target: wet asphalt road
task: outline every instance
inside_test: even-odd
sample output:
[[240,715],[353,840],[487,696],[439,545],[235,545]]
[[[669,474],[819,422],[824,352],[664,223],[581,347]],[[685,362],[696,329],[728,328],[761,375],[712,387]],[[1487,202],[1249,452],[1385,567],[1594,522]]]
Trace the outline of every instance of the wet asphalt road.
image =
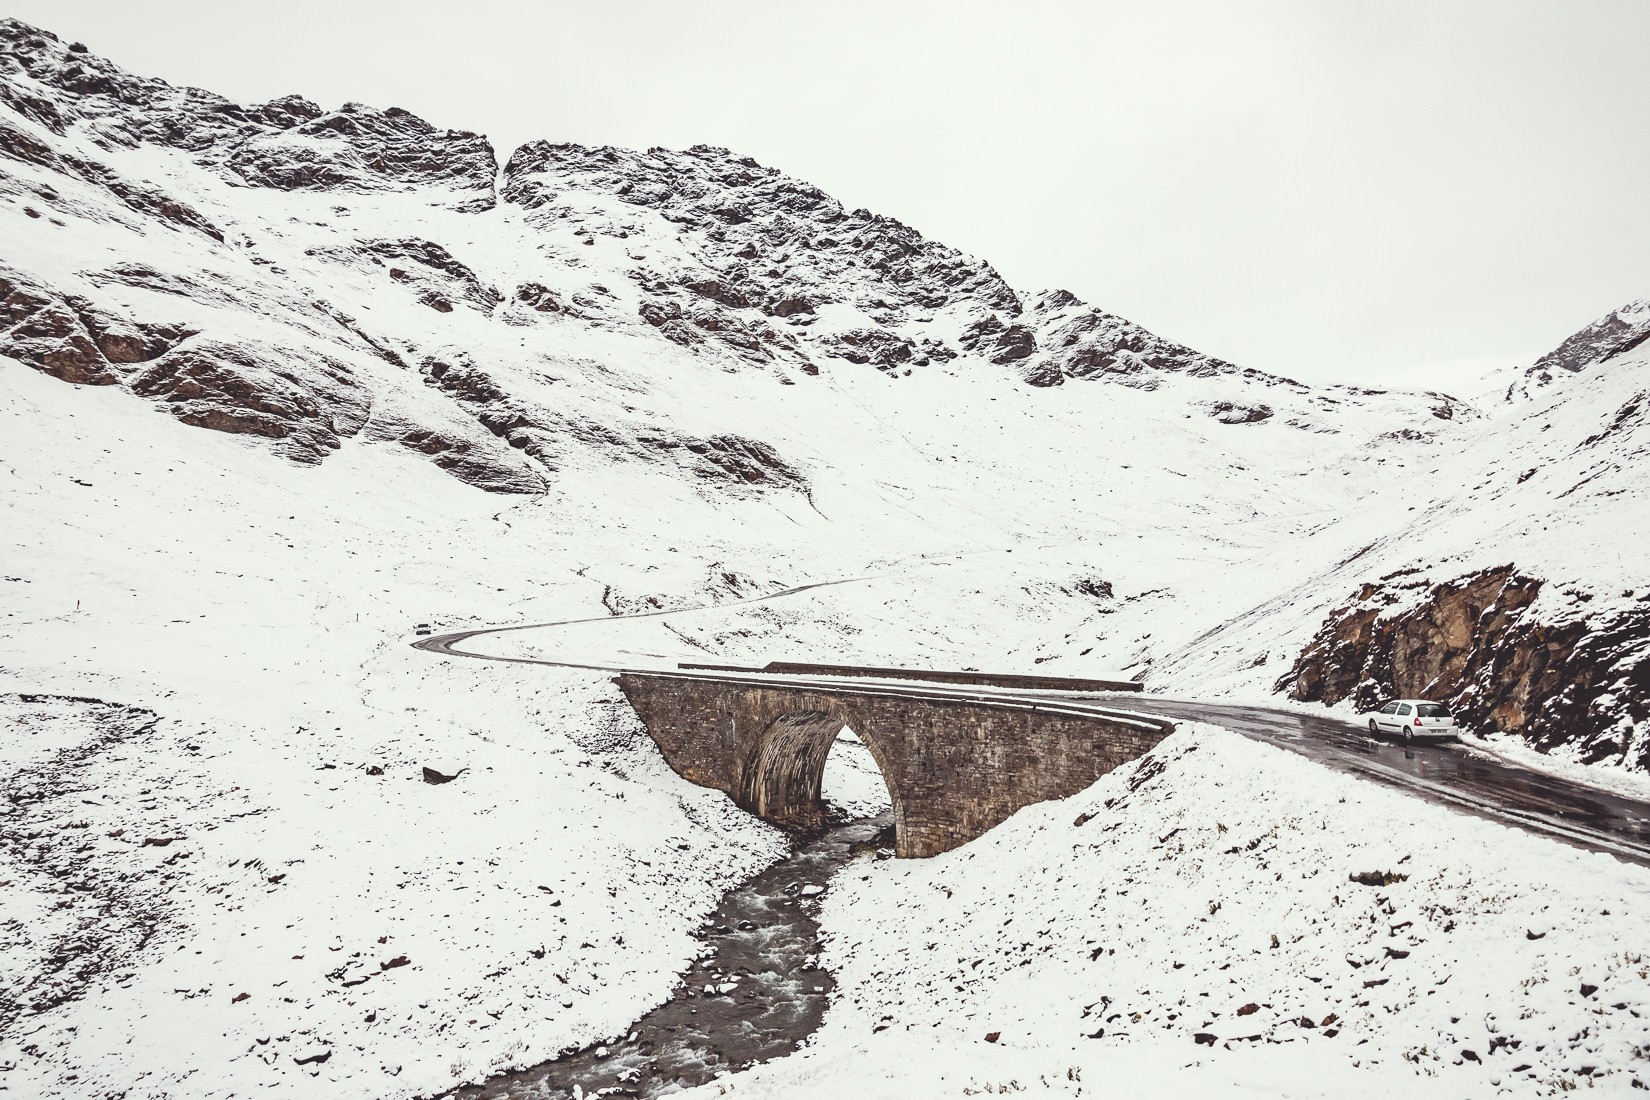
[[[1650,865],[1650,804],[1517,766],[1455,742],[1408,745],[1371,736],[1365,728],[1331,717],[1260,708],[1197,703],[1133,695],[1109,697],[1116,706],[1173,719],[1204,721],[1225,726],[1245,736],[1293,751],[1334,769],[1380,783],[1445,806],[1639,864]],[[1070,696],[1074,701],[1095,696]]]
[[[873,678],[757,676],[802,685],[931,696],[948,695],[1034,708],[1053,704],[1096,713],[1124,711],[1219,724],[1248,737],[1296,752],[1324,765],[1448,807],[1650,867],[1650,802],[1611,793],[1546,773],[1531,770],[1456,743],[1403,744],[1370,736],[1365,728],[1334,717],[1263,708],[1202,703],[1123,693],[1057,695],[1046,691],[1021,692],[926,683],[901,685]],[[548,623],[486,628],[420,638],[413,647],[446,656],[617,672],[629,671],[619,664],[491,655],[458,647],[474,637],[581,623],[676,615],[695,609],[678,609]],[[765,603],[831,585],[862,583],[863,577],[803,586],[735,603]],[[721,679],[716,674],[672,673],[696,678]]]

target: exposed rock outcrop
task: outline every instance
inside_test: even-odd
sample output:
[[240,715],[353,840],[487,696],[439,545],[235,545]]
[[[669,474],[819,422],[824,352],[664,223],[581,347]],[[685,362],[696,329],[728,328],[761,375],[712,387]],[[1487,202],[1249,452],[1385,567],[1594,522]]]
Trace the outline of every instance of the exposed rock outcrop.
[[[1066,290],[1049,291],[1034,303],[1032,312],[1042,333],[1043,354],[1025,367],[1025,378],[1034,385],[1055,386],[1072,379],[1104,378],[1137,388],[1154,389],[1161,373],[1187,373],[1196,376],[1243,373],[1241,368],[1165,339],[1128,320],[1090,306]],[[1285,379],[1275,381],[1304,391],[1302,386]]]
[[446,359],[427,358],[420,366],[426,384],[454,398],[485,430],[532,458],[551,473],[558,469],[565,454],[577,447],[593,447],[613,456],[649,463],[668,462],[716,492],[769,491],[809,492],[807,477],[765,442],[726,433],[706,438],[689,435],[649,421],[635,420],[628,423],[595,423],[517,399],[460,351],[449,350]]
[[320,351],[224,342],[199,336],[164,354],[130,380],[132,392],[164,402],[168,411],[184,423],[230,433],[252,435],[278,441],[280,450],[294,461],[314,464],[339,447],[341,439],[355,434],[365,422],[371,401],[348,367]]
[[1639,299],[1617,309],[1571,335],[1556,348],[1541,357],[1525,373],[1524,386],[1526,390],[1550,384],[1559,372],[1574,373],[1628,352],[1650,340],[1650,299]]
[[484,284],[474,271],[437,243],[417,238],[404,238],[397,240],[365,240],[347,249],[309,249],[305,254],[353,265],[363,260],[385,270],[388,278],[411,289],[421,303],[442,312],[451,312],[455,303],[464,303],[484,312],[490,312],[503,298],[497,288]]
[[293,461],[317,463],[363,424],[371,401],[346,365],[319,350],[225,341],[198,335],[182,324],[139,321],[10,276],[0,275],[0,326],[0,352],[53,376],[77,385],[121,385],[133,393],[159,401],[180,421],[199,427],[279,441],[278,449]]
[[116,315],[75,296],[57,293],[0,271],[0,352],[53,376],[75,384],[110,385],[119,382],[133,366],[153,360],[192,334],[186,327],[174,324],[146,324]]
[[1539,748],[1573,745],[1587,762],[1612,761],[1640,770],[1650,766],[1650,604],[1589,619],[1582,617],[1546,622],[1532,610],[1544,583],[1507,565],[1434,586],[1397,576],[1363,586],[1348,603],[1331,614],[1289,671],[1274,687],[1296,700],[1333,704],[1350,698],[1362,710],[1394,697],[1417,697],[1449,702],[1465,725],[1517,734]]
[[375,414],[369,428],[370,438],[390,441],[429,457],[437,467],[480,489],[500,494],[535,494],[545,491],[545,478],[524,462],[507,446],[498,445],[488,446],[460,432],[445,431],[404,419]]
[[[8,100],[20,112],[60,136],[79,121],[105,149],[149,143],[189,151],[200,163],[220,168],[239,183],[283,189],[337,189],[359,191],[427,187],[436,201],[467,211],[492,208],[497,164],[491,145],[480,134],[439,129],[406,111],[347,104],[331,113],[297,95],[248,108],[201,89],[176,87],[160,79],[137,76],[92,53],[73,49],[50,33],[9,18],[0,20],[0,77],[25,87],[14,89]],[[61,94],[50,98],[25,91],[28,84]]]
[[1269,405],[1263,404],[1243,405],[1227,401],[1217,401],[1208,405],[1208,414],[1223,424],[1251,424],[1266,421],[1274,415],[1274,411]]
[[[799,312],[798,299],[806,300],[808,312],[822,302],[852,300],[872,285],[884,308],[932,310],[957,302],[976,302],[1017,315],[1021,309],[1018,297],[989,265],[929,239],[894,219],[861,210],[848,211],[819,189],[721,148],[700,145],[680,152],[654,148],[644,153],[608,147],[593,148],[540,141],[518,148],[505,169],[504,199],[534,210],[556,203],[567,189],[600,190],[641,211],[653,211],[694,235],[712,269],[698,284],[737,288],[737,298],[724,298],[724,304],[757,308],[775,315]],[[591,223],[591,232],[625,234],[623,226]]]

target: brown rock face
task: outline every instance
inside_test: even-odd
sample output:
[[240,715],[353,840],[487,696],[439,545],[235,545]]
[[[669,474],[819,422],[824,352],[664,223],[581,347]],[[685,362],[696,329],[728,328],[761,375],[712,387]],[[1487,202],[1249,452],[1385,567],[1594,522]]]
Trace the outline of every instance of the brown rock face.
[[196,338],[162,356],[130,381],[132,392],[166,402],[171,413],[184,423],[219,431],[254,435],[281,441],[281,450],[293,461],[314,464],[339,447],[341,438],[355,434],[367,418],[368,399],[347,367],[312,350],[300,351]]
[[1544,583],[1508,565],[1430,587],[1419,602],[1393,614],[1388,609],[1411,600],[1416,585],[1395,577],[1362,587],[1345,606],[1332,613],[1286,675],[1273,688],[1297,700],[1336,703],[1349,698],[1364,709],[1391,697],[1419,697],[1449,702],[1465,725],[1518,734],[1539,748],[1579,747],[1588,762],[1615,760],[1638,769],[1650,768],[1650,608],[1639,607],[1589,620],[1544,623],[1529,611]]
[[74,385],[110,385],[120,382],[124,368],[156,358],[190,334],[179,326],[142,324],[111,315],[78,298],[57,294],[18,278],[0,275],[0,352]]
[[101,352],[92,342],[77,318],[62,306],[53,304],[41,309],[6,334],[3,346],[7,354],[59,379],[76,384],[109,385],[118,381]]

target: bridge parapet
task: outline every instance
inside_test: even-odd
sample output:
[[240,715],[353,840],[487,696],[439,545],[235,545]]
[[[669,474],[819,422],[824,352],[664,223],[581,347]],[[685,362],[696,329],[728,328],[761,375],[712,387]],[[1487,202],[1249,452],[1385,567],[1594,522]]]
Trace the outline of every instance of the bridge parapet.
[[673,769],[690,781],[728,793],[738,805],[776,824],[805,831],[824,824],[820,790],[826,758],[842,727],[850,727],[873,754],[887,785],[894,811],[897,855],[918,858],[945,852],[979,836],[1028,804],[1076,794],[1111,769],[1145,754],[1173,730],[1172,723],[1069,706],[982,699],[951,693],[779,683],[667,673],[625,672],[617,682]]

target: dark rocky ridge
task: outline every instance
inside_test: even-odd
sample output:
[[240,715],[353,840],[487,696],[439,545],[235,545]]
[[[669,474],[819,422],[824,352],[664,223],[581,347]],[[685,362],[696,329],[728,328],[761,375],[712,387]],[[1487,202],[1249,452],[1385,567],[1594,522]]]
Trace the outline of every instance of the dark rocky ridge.
[[[272,320],[284,331],[237,350],[231,335],[114,305],[79,288],[46,287],[38,308],[0,337],[24,362],[76,384],[120,385],[156,400],[186,423],[268,439],[295,461],[318,461],[367,423],[367,438],[395,440],[481,488],[535,492],[572,447],[595,447],[637,461],[674,463],[715,492],[805,491],[805,475],[767,443],[742,437],[689,438],[661,424],[620,417],[598,424],[517,399],[507,380],[484,400],[469,393],[442,423],[390,408],[354,357],[363,352],[409,375],[421,360],[452,357],[379,321],[370,302],[332,304],[327,270],[291,271],[258,254],[255,237],[272,229],[257,220],[236,224],[240,208],[221,192],[175,195],[90,157],[149,144],[179,151],[233,188],[247,186],[351,196],[388,191],[478,214],[495,208],[494,151],[479,134],[438,129],[405,111],[349,104],[330,112],[297,95],[247,107],[211,93],[136,75],[44,31],[0,19],[0,102],[24,122],[0,125],[0,169],[12,161],[30,170],[0,171],[0,194],[42,204],[56,225],[71,217],[197,236],[210,272],[249,260],[260,268],[257,282],[125,262],[81,273],[99,288],[149,290]],[[380,234],[309,247],[307,257],[445,315],[463,307],[504,326],[563,325],[651,334],[725,369],[762,369],[788,385],[831,367],[870,367],[893,377],[966,359],[953,370],[1005,369],[1035,387],[1085,378],[1151,390],[1172,376],[1229,378],[1243,390],[1282,392],[1311,413],[1278,418],[1291,426],[1334,431],[1333,406],[1361,397],[1345,387],[1319,391],[1195,352],[1058,290],[1027,303],[990,265],[930,239],[895,219],[843,206],[817,188],[721,148],[632,151],[536,141],[515,151],[502,177],[505,203],[552,239],[571,228],[583,244],[645,236],[617,290],[592,280],[583,290],[531,280],[496,287],[460,255],[459,243]],[[1277,400],[1195,402],[1192,408],[1229,425],[1271,420]],[[115,353],[99,344],[94,312],[143,350]],[[542,246],[554,265],[576,269],[581,262],[560,243]],[[125,367],[160,357],[192,337],[192,344],[145,373]],[[44,280],[19,272],[15,283],[40,287]],[[511,378],[504,363],[487,376]],[[660,248],[660,225],[675,238]]]
[[[791,363],[810,375],[831,359],[872,366],[895,377],[970,353],[1039,387],[1090,379],[1155,390],[1167,375],[1232,376],[1260,388],[1281,388],[1302,396],[1312,391],[1294,381],[1235,365],[1158,336],[1140,325],[1086,304],[1067,290],[1050,291],[1028,303],[988,264],[934,241],[895,219],[845,207],[817,188],[717,146],[647,152],[535,141],[515,151],[505,169],[504,200],[528,210],[545,225],[568,224],[587,236],[628,237],[635,226],[579,208],[580,196],[596,193],[675,223],[692,259],[670,271],[639,267],[630,274],[646,295],[640,316],[683,347],[714,343],[752,364]],[[865,320],[855,327],[814,329],[822,307],[851,305]],[[1340,400],[1360,396],[1348,387],[1327,387]],[[1227,409],[1208,413],[1228,423],[1256,422],[1222,415]],[[949,317],[957,333],[949,337],[940,317]],[[1456,404],[1439,394],[1437,404]]]
[[438,129],[399,107],[382,110],[352,103],[330,112],[297,95],[247,107],[197,88],[179,88],[159,79],[132,75],[105,59],[62,42],[51,33],[8,18],[0,20],[0,100],[61,137],[75,123],[85,124],[94,141],[106,148],[153,144],[188,151],[202,164],[219,168],[234,181],[286,190],[319,188],[369,191],[410,187],[437,187],[455,193],[447,201],[463,210],[484,210],[493,206],[497,164],[491,145],[480,134]]
[[1273,688],[1297,700],[1333,704],[1349,698],[1362,710],[1396,696],[1448,701],[1466,725],[1517,734],[1541,749],[1575,745],[1587,762],[1614,761],[1639,770],[1650,768],[1650,744],[1631,742],[1632,727],[1650,720],[1650,604],[1590,620],[1545,621],[1530,610],[1545,583],[1509,565],[1432,586],[1397,576],[1363,586],[1344,606],[1332,612],[1291,669]]
[[1630,351],[1650,340],[1650,299],[1639,299],[1615,310],[1571,335],[1556,348],[1539,358],[1526,372],[1526,385],[1544,385],[1552,381],[1557,371],[1575,373]]

